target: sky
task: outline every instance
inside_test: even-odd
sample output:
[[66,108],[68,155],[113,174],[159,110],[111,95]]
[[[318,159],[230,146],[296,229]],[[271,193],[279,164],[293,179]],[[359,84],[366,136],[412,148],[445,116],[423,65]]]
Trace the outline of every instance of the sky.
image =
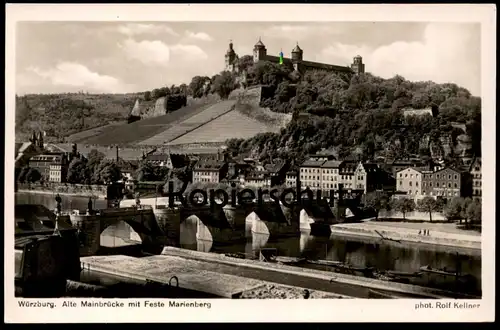
[[288,57],[297,42],[304,51],[304,60],[315,61],[344,66],[350,64],[354,56],[361,55],[367,72],[387,79],[397,74],[413,81],[434,81],[438,83],[451,82],[466,88],[474,95],[481,96],[481,32],[479,24],[468,23],[376,22],[330,22],[326,23],[284,22],[129,22],[18,22],[16,28],[16,93],[20,95],[31,93],[60,93],[65,92],[114,93],[140,92],[174,84],[189,83],[192,77],[198,75],[212,76],[224,69],[224,55],[231,39],[234,44],[234,48],[239,57],[252,54],[253,45],[261,38],[269,54],[277,56],[281,50]]

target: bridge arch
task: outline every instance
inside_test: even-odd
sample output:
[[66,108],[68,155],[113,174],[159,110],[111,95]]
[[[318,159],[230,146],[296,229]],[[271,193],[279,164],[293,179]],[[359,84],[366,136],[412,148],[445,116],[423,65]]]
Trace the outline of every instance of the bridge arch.
[[100,235],[100,246],[111,247],[138,244],[142,244],[143,238],[127,221],[123,220],[119,220],[114,223],[108,223],[106,228],[102,229]]

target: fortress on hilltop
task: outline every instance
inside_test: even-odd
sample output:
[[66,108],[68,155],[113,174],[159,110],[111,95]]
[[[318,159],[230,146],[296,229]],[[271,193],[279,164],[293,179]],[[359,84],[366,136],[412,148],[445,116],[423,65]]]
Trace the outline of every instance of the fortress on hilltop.
[[[349,66],[341,66],[323,63],[308,61],[303,60],[303,50],[299,47],[298,42],[291,52],[291,58],[283,57],[283,64],[292,65],[294,69],[300,73],[303,73],[308,70],[324,70],[342,73],[356,74],[365,72],[365,66],[362,61],[362,57],[358,55],[353,58],[353,63]],[[277,56],[268,55],[266,47],[263,43],[260,38],[254,46],[253,51],[253,59],[255,64],[261,61],[268,61],[274,63],[279,63],[281,57]],[[232,40],[229,44],[229,48],[225,55],[225,71],[238,72],[239,70],[238,64],[239,58],[233,48]]]

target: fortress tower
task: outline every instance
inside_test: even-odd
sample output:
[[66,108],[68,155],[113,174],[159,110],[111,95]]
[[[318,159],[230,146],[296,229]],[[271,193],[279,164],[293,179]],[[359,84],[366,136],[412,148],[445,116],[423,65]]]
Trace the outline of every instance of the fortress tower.
[[267,55],[267,50],[265,46],[262,42],[260,38],[260,36],[258,41],[254,46],[253,53],[254,63],[256,63],[262,60],[265,60]]
[[297,43],[295,47],[292,51],[291,56],[292,54],[292,63],[295,71],[300,71],[299,68],[301,63],[303,59],[303,51],[299,46],[297,41]]
[[238,61],[239,59],[233,48],[233,44],[232,41],[230,41],[228,50],[227,51],[225,55],[225,70],[231,72],[238,72],[239,67],[238,66]]
[[360,55],[356,55],[353,60],[353,64],[351,64],[351,69],[357,74],[364,73],[365,71],[365,66],[362,62],[362,58]]

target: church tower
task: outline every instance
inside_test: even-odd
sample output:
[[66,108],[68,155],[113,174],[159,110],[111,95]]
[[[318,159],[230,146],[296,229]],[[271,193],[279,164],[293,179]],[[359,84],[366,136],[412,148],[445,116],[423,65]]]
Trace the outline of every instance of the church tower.
[[228,50],[227,51],[225,55],[225,70],[231,72],[237,72],[238,70],[238,56],[235,52],[233,48],[233,44],[232,41],[230,41]]
[[254,63],[256,63],[260,61],[260,60],[264,60],[267,55],[267,50],[265,46],[262,42],[259,36],[259,40],[254,46],[253,53]]
[[303,58],[303,51],[299,46],[297,41],[297,43],[295,47],[292,51],[292,60],[293,66],[295,71],[300,71],[300,63],[302,62]]
[[362,62],[362,57],[359,55],[358,55],[354,57],[353,62],[351,65],[351,69],[357,74],[364,73],[365,71],[365,66]]
[[38,145],[42,150],[44,147],[43,135],[41,131],[39,132]]

